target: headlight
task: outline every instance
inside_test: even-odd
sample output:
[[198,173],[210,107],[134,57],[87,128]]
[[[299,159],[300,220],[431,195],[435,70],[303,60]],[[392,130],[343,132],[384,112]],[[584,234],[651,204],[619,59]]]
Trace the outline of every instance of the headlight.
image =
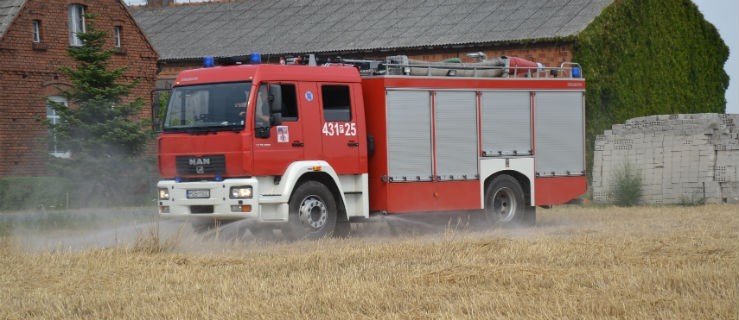
[[158,191],[158,196],[159,200],[169,200],[169,192],[167,188],[159,188]]
[[250,186],[238,186],[236,187],[231,187],[230,192],[230,198],[233,199],[241,199],[252,198],[252,187]]

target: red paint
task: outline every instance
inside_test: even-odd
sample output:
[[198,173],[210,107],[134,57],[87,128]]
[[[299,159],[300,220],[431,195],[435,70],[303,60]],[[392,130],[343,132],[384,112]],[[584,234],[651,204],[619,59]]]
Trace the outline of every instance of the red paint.
[[361,85],[354,83],[350,84],[331,82],[318,82],[319,92],[315,92],[316,100],[320,100],[322,106],[323,96],[320,92],[321,85],[338,85],[342,86],[346,85],[350,88],[351,106],[350,104],[351,116],[351,120],[346,122],[340,121],[332,121],[328,122],[323,118],[322,107],[311,110],[305,110],[309,112],[319,112],[321,128],[319,132],[324,128],[324,125],[330,125],[334,128],[338,125],[342,130],[353,131],[357,134],[352,135],[345,133],[331,135],[321,134],[321,138],[323,146],[323,154],[321,159],[327,161],[338,174],[352,174],[367,173],[366,162],[359,159],[366,159],[366,130],[364,126],[363,108]]
[[480,209],[480,181],[454,181],[444,182],[435,181],[431,182],[402,182],[374,184],[371,190],[371,195],[376,204],[381,203],[387,204],[379,209],[371,207],[371,210],[382,210],[392,213],[426,212]]
[[587,189],[587,180],[585,176],[577,176],[573,177],[549,177],[535,178],[535,203],[537,206],[552,205],[557,205],[564,204],[584,194]]
[[209,83],[216,83],[246,81],[260,82],[261,81],[292,81],[358,83],[360,82],[360,77],[356,69],[352,67],[323,67],[272,65],[263,64],[259,65],[243,65],[195,69],[183,71],[176,77],[175,86],[200,84]]
[[183,133],[169,134],[163,134],[158,138],[159,154],[159,164],[160,176],[166,178],[173,178],[177,175],[175,162],[176,156],[186,156],[225,155],[227,167],[226,170],[226,175],[236,177],[249,175],[252,170],[252,145],[251,147],[252,135],[249,133],[239,133],[224,131],[210,134],[191,135]]

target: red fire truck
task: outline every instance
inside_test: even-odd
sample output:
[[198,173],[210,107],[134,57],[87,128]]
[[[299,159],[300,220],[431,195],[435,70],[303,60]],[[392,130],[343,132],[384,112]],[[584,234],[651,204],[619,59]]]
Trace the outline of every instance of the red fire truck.
[[182,71],[175,80],[158,140],[158,161],[161,180],[158,184],[158,211],[162,218],[189,218],[197,225],[248,219],[256,225],[273,227],[300,239],[347,234],[350,222],[366,220],[370,215],[437,212],[475,212],[500,224],[534,224],[536,206],[562,205],[586,192],[584,149],[584,81],[578,64],[566,63],[553,69],[507,57],[476,63],[424,63],[396,55],[383,61],[347,61],[317,65],[246,64],[214,67],[211,58],[204,68]]

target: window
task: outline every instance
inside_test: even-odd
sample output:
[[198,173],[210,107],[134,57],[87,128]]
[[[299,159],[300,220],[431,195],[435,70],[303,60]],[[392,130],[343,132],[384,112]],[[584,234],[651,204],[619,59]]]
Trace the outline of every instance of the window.
[[165,132],[198,131],[214,131],[239,130],[244,128],[246,117],[247,103],[249,99],[251,83],[246,82],[226,83],[176,87],[172,92],[163,128]]
[[120,26],[116,26],[114,29],[114,44],[115,48],[120,48],[121,46],[121,35],[122,27]]
[[321,89],[323,105],[324,121],[339,121],[346,122],[351,121],[351,103],[349,86],[343,85],[324,85]]
[[298,117],[297,97],[296,88],[294,84],[280,84],[281,92],[281,115],[283,121],[297,121]]
[[74,4],[69,6],[69,29],[70,33],[69,37],[70,41],[70,46],[81,46],[83,45],[82,41],[77,37],[78,33],[85,33],[85,21],[84,17],[85,11],[83,5]]
[[41,24],[40,20],[33,20],[32,23],[32,27],[33,43],[40,43],[41,41],[40,24]]
[[[48,97],[46,106],[47,110],[47,120],[49,124],[54,125],[59,124],[60,120],[60,117],[52,107],[52,102],[61,104],[67,106],[68,103],[65,97],[59,96],[52,96]],[[52,156],[60,158],[69,158],[70,154],[68,150],[62,150],[59,145],[57,139],[56,135],[50,132],[49,137],[48,151]]]

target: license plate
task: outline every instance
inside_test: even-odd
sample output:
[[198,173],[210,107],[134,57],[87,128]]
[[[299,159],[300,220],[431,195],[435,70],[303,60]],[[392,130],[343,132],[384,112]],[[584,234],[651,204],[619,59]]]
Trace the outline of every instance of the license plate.
[[210,190],[206,189],[197,189],[193,190],[187,190],[187,198],[190,199],[205,199],[210,198]]

